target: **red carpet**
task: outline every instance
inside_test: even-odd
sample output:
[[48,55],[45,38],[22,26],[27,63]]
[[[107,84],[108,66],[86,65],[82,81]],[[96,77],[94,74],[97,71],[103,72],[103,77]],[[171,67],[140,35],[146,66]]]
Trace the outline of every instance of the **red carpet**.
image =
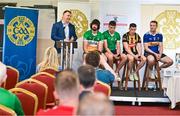
[[116,116],[131,115],[141,115],[139,116],[145,115],[147,116],[154,115],[152,116],[157,115],[159,116],[160,115],[166,116],[164,115],[173,116],[177,115],[180,116],[180,109],[178,108],[177,108],[173,110],[172,110],[167,106],[136,106],[120,105],[116,105],[115,108],[115,112]]

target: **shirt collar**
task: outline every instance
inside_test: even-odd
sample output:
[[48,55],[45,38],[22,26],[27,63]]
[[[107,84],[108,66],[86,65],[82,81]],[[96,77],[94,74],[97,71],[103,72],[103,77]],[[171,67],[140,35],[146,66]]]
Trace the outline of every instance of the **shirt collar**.
[[65,26],[69,25],[69,23],[65,23],[62,19],[62,24]]

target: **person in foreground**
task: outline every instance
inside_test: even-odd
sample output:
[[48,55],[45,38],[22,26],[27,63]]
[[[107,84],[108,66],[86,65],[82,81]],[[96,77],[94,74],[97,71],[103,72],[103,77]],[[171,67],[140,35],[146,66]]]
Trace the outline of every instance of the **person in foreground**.
[[45,110],[41,110],[36,114],[39,115],[66,115],[71,116],[75,114],[78,105],[79,99],[79,81],[77,75],[73,71],[67,70],[63,70],[65,71],[60,72],[55,80],[55,90],[54,95],[56,99],[59,99],[59,105],[54,107],[54,108],[44,111]]
[[63,70],[62,69],[59,64],[57,50],[53,47],[48,47],[45,51],[44,56],[42,61],[37,65],[36,72],[40,72],[48,68],[51,68],[57,71]]
[[[20,102],[16,95],[0,87],[0,98],[0,104],[5,106],[13,110],[14,110],[17,115],[24,115],[24,113]],[[7,72],[6,66],[2,63],[0,61],[0,86],[1,86],[2,83],[5,82],[5,81],[7,77],[6,70]]]
[[95,70],[93,66],[89,65],[83,65],[79,67],[78,70],[78,75],[80,83],[80,87],[81,91],[79,98],[80,100],[85,96],[88,94],[94,93],[93,92],[94,88],[94,86],[96,79]]
[[157,32],[158,22],[156,21],[151,21],[150,24],[150,31],[146,33],[145,33],[143,38],[144,42],[145,53],[144,53],[147,58],[149,68],[151,72],[150,75],[150,77],[154,79],[156,75],[156,73],[154,69],[153,71],[153,67],[156,62],[157,61],[161,61],[159,62],[163,63],[160,67],[160,71],[162,68],[166,68],[172,65],[173,64],[173,60],[169,57],[167,55],[163,54],[163,35],[161,33]]
[[97,80],[98,80],[110,85],[111,84],[114,82],[115,78],[113,74],[108,70],[99,68],[100,64],[100,56],[98,52],[94,51],[87,53],[86,58],[85,56],[85,60],[86,64],[88,64],[94,67],[95,68]]
[[80,116],[113,116],[114,114],[114,108],[112,104],[109,100],[104,94],[100,93],[95,93],[93,94],[89,94],[82,99],[79,104],[78,110],[77,111],[77,115]]

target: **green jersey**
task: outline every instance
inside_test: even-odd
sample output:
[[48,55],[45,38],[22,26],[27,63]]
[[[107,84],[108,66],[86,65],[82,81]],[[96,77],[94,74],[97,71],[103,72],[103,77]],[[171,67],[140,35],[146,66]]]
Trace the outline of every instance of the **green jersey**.
[[111,51],[116,50],[116,49],[117,45],[116,47],[117,42],[120,42],[120,34],[117,32],[116,32],[112,35],[110,34],[108,30],[103,33],[104,40],[107,40],[107,42],[108,47]]
[[15,111],[17,115],[24,115],[24,113],[20,102],[16,95],[2,88],[0,88],[0,96],[1,94],[0,99],[0,104],[10,108]]
[[90,31],[85,32],[83,36],[84,40],[89,42],[87,43],[90,45],[98,45],[98,42],[103,41],[103,37],[101,32],[98,32],[95,36],[92,32],[92,30],[88,30]]

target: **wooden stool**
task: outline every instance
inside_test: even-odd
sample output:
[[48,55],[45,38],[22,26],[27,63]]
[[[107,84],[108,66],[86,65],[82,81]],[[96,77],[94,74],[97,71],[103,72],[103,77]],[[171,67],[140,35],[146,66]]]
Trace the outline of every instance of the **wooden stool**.
[[159,63],[157,60],[155,64],[156,65],[154,65],[157,72],[157,77],[154,79],[152,79],[149,75],[149,70],[148,61],[147,61],[145,70],[144,77],[142,85],[142,88],[145,88],[146,92],[148,89],[148,83],[151,82],[155,82],[156,86],[157,89],[159,84],[159,89],[161,92],[162,88],[162,84],[161,82],[160,71]]
[[[127,91],[128,83],[129,80],[130,82],[129,75],[129,70],[127,65],[129,64],[127,62],[124,67],[123,76],[124,78],[122,80],[122,85],[125,80],[125,91]],[[136,89],[136,81],[138,84],[138,88],[139,92],[141,89],[140,84],[140,80],[139,71],[137,72],[138,80],[134,80],[134,89]],[[138,64],[137,61],[134,61],[133,70],[135,70]]]

